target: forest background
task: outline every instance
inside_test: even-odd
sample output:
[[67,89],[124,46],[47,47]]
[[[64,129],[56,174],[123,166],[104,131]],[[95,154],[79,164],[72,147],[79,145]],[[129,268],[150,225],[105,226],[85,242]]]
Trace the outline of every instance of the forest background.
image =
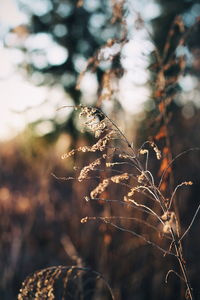
[[[27,94],[19,93],[14,81],[10,81],[1,97],[3,108],[8,101],[12,91],[15,98],[10,114],[1,116],[10,126],[11,130],[4,129],[1,140],[0,155],[1,169],[0,194],[1,233],[0,240],[0,260],[1,268],[0,299],[16,299],[22,283],[28,275],[39,269],[61,265],[74,265],[88,267],[101,273],[111,286],[116,299],[182,299],[185,290],[179,278],[172,274],[166,285],[165,277],[169,269],[174,268],[174,261],[148,245],[138,238],[98,221],[83,224],[79,221],[87,215],[91,216],[110,215],[120,211],[119,207],[112,207],[101,202],[89,204],[83,198],[91,190],[91,182],[87,180],[84,184],[71,180],[58,180],[53,174],[61,178],[74,176],[74,165],[83,166],[90,161],[90,154],[80,154],[69,160],[61,160],[62,154],[66,152],[92,142],[92,136],[87,132],[82,132],[82,127],[76,113],[72,108],[56,110],[64,105],[70,106],[82,104],[98,107],[105,111],[123,130],[131,141],[138,147],[146,140],[155,141],[165,155],[159,166],[154,157],[150,161],[152,172],[159,175],[173,157],[190,148],[200,147],[199,94],[200,56],[199,38],[199,26],[200,4],[198,0],[154,1],[111,1],[87,0],[78,2],[70,0],[48,0],[38,1],[20,0],[15,3],[17,11],[24,16],[17,24],[6,22],[2,13],[1,30],[1,52],[6,53],[15,71],[27,84],[21,86],[21,90],[27,89]],[[187,153],[178,159],[166,175],[162,188],[166,194],[178,184],[190,180],[194,183],[190,188],[184,187],[178,191],[176,199],[182,228],[186,230],[199,204],[200,181],[199,152],[194,150]],[[200,243],[198,239],[199,216],[184,240],[183,247],[196,300],[200,294],[198,284]],[[9,72],[5,73],[5,62],[2,55],[1,84],[13,76]],[[128,228],[134,228],[146,236],[143,226],[129,222]],[[110,299],[108,295],[101,294],[101,284],[95,299]],[[159,69],[157,52],[162,56],[164,72]],[[4,0],[2,6],[12,20],[12,13]],[[158,236],[152,236],[157,242]],[[112,193],[118,194],[117,188]]]

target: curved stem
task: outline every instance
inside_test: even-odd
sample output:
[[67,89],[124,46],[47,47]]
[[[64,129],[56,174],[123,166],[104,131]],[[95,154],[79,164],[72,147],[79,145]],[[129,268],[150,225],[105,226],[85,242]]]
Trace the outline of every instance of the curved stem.
[[178,241],[172,228],[170,229],[171,233],[174,243],[175,250],[176,252],[176,256],[178,260],[180,268],[182,272],[184,280],[186,284],[187,290],[189,297],[190,300],[194,300],[193,293],[193,292],[190,281],[188,275],[185,263],[183,259],[182,250],[181,250],[182,248],[180,242],[181,241]]

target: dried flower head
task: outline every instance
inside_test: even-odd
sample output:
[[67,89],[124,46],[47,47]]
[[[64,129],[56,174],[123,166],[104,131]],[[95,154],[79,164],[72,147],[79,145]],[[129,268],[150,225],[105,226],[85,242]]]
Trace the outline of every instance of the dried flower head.
[[193,182],[192,181],[188,181],[183,183],[185,184],[183,185],[187,185],[185,186],[189,185],[193,185]]
[[94,116],[94,115],[97,111],[97,109],[93,107],[85,106],[81,106],[81,110],[79,114],[79,117],[85,116],[89,118],[90,117]]
[[74,155],[75,153],[75,149],[72,149],[70,152],[66,153],[61,156],[61,159],[65,159]]
[[148,154],[149,151],[146,149],[140,149],[139,153],[142,155],[147,154]]
[[132,197],[134,194],[136,190],[137,192],[137,188],[135,186],[133,189],[132,187],[128,194],[128,197]]
[[161,152],[158,148],[157,146],[154,142],[150,142],[151,147],[152,147],[155,152],[157,159],[160,160],[162,156],[161,153]]
[[128,180],[129,178],[129,174],[128,173],[124,173],[119,175],[113,176],[110,178],[112,182],[117,183],[119,183],[124,180]]
[[112,129],[110,132],[100,139],[98,140],[96,144],[94,144],[91,148],[93,153],[94,152],[98,150],[101,151],[104,151],[108,143],[111,139],[114,133],[114,132]]
[[85,223],[88,222],[88,217],[85,217],[80,220],[81,223]]
[[172,228],[175,232],[176,230],[176,217],[174,212],[172,212],[168,211],[164,213],[161,217],[162,220],[164,221],[163,230],[164,233],[170,233],[170,232]]
[[97,187],[91,191],[90,195],[92,199],[96,198],[97,196],[104,192],[107,187],[108,187],[110,181],[107,177],[107,179],[105,179],[100,183],[99,183]]
[[121,154],[120,152],[119,157],[120,158],[129,159],[133,159],[136,157],[128,154]]
[[97,159],[88,165],[84,167],[81,171],[79,175],[78,180],[80,182],[87,178],[89,172],[95,169],[96,167],[97,166],[101,164],[101,159],[97,158],[99,159]]
[[142,183],[146,177],[145,178],[145,173],[143,170],[141,173],[137,178],[139,183]]

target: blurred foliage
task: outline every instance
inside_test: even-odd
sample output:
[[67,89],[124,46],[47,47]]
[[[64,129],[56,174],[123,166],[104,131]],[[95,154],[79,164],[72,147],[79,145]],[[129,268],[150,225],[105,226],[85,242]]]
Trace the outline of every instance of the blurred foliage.
[[[112,48],[113,41],[122,39],[124,31],[122,14],[129,17],[129,7],[132,3],[120,1],[105,1],[94,0],[90,1],[50,0],[40,1],[18,0],[18,6],[30,16],[30,24],[12,29],[12,33],[16,34],[19,39],[16,45],[24,52],[25,58],[21,65],[22,69],[25,70],[30,80],[39,85],[47,84],[53,86],[57,83],[63,87],[74,104],[78,104],[83,101],[95,105],[100,105],[102,99],[112,98],[113,94],[110,87],[113,83],[113,77],[122,77],[124,71],[121,67],[121,61],[124,57],[120,53],[111,61],[98,58],[98,50],[105,45]],[[175,6],[173,1],[157,0],[160,11],[159,16],[150,20],[146,25],[153,28],[151,37],[160,54],[165,56],[165,64],[169,58],[184,56],[187,62],[181,75],[187,74],[199,77],[199,50],[198,46],[199,24],[190,30],[199,14],[200,10],[198,0],[177,0]],[[73,112],[66,122],[59,122],[55,119],[49,121],[54,123],[51,137],[55,138],[59,132],[67,130],[77,138],[78,132],[74,120]],[[84,91],[77,88],[77,80],[81,72],[88,68],[90,75]],[[157,75],[160,69],[150,66],[152,79],[151,90],[156,89]],[[125,41],[133,27],[143,28],[142,13],[136,20],[135,24],[127,27],[128,31]],[[178,26],[171,27],[177,15],[182,17],[185,32]],[[167,88],[169,92],[178,91],[182,88],[178,81]],[[166,71],[166,77],[177,76],[177,66]],[[150,114],[156,116],[154,100],[149,102]],[[153,51],[150,58],[153,66],[156,62],[155,53]],[[188,112],[193,109],[194,99],[189,104]],[[184,44],[178,44],[182,36],[186,36]],[[95,92],[91,95],[86,93],[93,88]],[[102,95],[102,90],[108,89],[107,95]],[[154,117],[150,118],[148,113],[146,118],[154,122]],[[173,30],[175,30],[174,36],[170,36]],[[118,102],[118,111],[122,109]],[[192,92],[189,98],[194,98]],[[178,100],[179,104],[183,102],[181,97],[181,101]],[[187,114],[187,108],[183,111]],[[149,124],[145,127],[149,128]]]
[[[154,35],[154,39],[158,48],[162,50],[164,47],[165,43],[165,39],[168,35],[169,29],[176,16],[182,16],[184,20],[184,24],[188,27],[190,27],[193,23],[194,25],[195,20],[199,15],[200,11],[199,2],[198,0],[190,0],[192,1],[184,0],[176,0],[175,2],[171,0],[170,1],[160,0],[156,0],[156,2],[160,5],[161,11],[161,12],[160,16],[153,20]],[[196,46],[197,46],[199,42],[197,39],[196,42]]]
[[[110,1],[104,0],[100,1],[96,0],[79,2],[71,0],[48,0],[42,1],[18,0],[19,8],[25,12],[30,16],[30,24],[19,26],[11,30],[12,34],[17,35],[18,39],[16,46],[24,53],[25,57],[21,65],[22,71],[26,70],[26,74],[33,83],[39,85],[45,84],[54,86],[57,84],[62,86],[73,102],[65,104],[79,104],[82,100],[82,92],[76,87],[78,77],[81,72],[85,70],[88,64],[90,76],[86,89],[94,89],[93,95],[88,95],[86,90],[86,99],[90,103],[96,104],[104,71],[112,64],[119,64],[118,58],[113,63],[107,62],[99,64],[90,58],[97,54],[97,50],[108,42],[120,37],[121,27],[119,20],[113,14],[115,4]],[[73,121],[74,116],[72,113],[68,119],[67,124],[51,120],[54,124],[54,135],[61,131],[67,130],[76,135],[76,127]],[[9,47],[9,39],[7,45]]]
[[[199,143],[194,134],[192,139],[188,140],[187,146],[179,140],[177,140],[177,132],[190,136],[190,131],[195,131],[200,125],[198,121],[199,109],[198,99],[199,91],[199,70],[199,44],[200,22],[199,18],[200,12],[200,5],[198,0],[184,1],[175,1],[156,0],[160,8],[160,15],[151,21],[152,28],[153,28],[151,36],[155,46],[155,50],[150,54],[150,63],[149,67],[151,79],[150,80],[150,85],[152,92],[151,98],[149,102],[144,120],[141,125],[137,135],[138,143],[142,143],[147,138],[153,139],[164,149],[165,146],[172,149],[170,151],[175,155],[184,150],[191,145],[198,147]],[[184,130],[185,124],[190,123],[191,127],[187,125],[188,131]],[[177,143],[173,144],[176,138]],[[176,124],[179,119],[180,124]]]

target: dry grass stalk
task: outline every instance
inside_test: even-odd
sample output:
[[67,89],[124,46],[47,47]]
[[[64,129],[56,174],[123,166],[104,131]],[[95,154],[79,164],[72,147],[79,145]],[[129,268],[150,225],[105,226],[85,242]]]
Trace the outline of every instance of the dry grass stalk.
[[[90,192],[90,196],[85,197],[86,201],[99,200],[99,198],[113,183],[120,186],[121,192],[124,188],[121,198],[114,200],[102,197],[101,199],[104,203],[111,202],[118,202],[133,208],[134,211],[141,210],[150,216],[149,230],[156,227],[160,227],[164,238],[170,242],[167,249],[163,247],[147,238],[141,234],[132,230],[128,229],[123,225],[116,223],[123,220],[123,216],[118,216],[86,217],[81,220],[82,224],[91,220],[98,219],[110,225],[123,231],[128,232],[142,239],[147,243],[158,249],[168,255],[173,255],[178,261],[182,275],[173,270],[168,271],[167,278],[172,272],[176,274],[184,280],[189,299],[193,299],[192,290],[188,276],[183,254],[181,241],[189,230],[199,209],[199,207],[189,227],[181,237],[179,227],[180,227],[176,213],[173,207],[173,200],[177,189],[183,186],[192,186],[192,181],[183,182],[176,187],[170,198],[166,198],[160,188],[161,184],[155,185],[156,180],[148,166],[149,155],[151,155],[151,149],[155,152],[157,160],[161,160],[161,152],[155,143],[151,142],[145,142],[139,150],[137,151],[118,127],[108,116],[99,109],[86,108],[82,106],[77,107],[85,113],[90,125],[91,112],[96,115],[95,122],[100,123],[103,121],[106,125],[101,130],[101,135],[98,141],[92,146],[88,148],[85,146],[77,150],[79,151],[86,152],[85,150],[101,151],[101,156],[88,165],[83,167],[78,178],[79,181],[87,179],[88,172],[99,172],[99,178],[105,175],[107,171],[119,174],[100,179],[100,183]],[[146,195],[149,199],[154,201],[147,202],[143,199],[136,197],[142,193]],[[90,126],[91,131],[95,134],[95,127]],[[112,156],[109,156],[108,151],[113,149]],[[150,145],[150,150],[144,147],[148,144]],[[143,155],[146,155],[146,162],[143,161]],[[101,121],[96,119],[101,115]],[[125,172],[121,167],[125,165]],[[145,222],[142,218],[139,222]],[[138,218],[131,217],[135,220]]]
[[[69,267],[65,266],[56,266],[54,267],[50,267],[36,272],[32,275],[28,276],[24,282],[23,281],[22,287],[18,296],[18,300],[43,299],[51,299],[49,300],[58,299],[72,299],[76,300],[81,299],[86,299],[85,296],[90,297],[93,293],[98,287],[97,282],[102,279],[105,289],[110,296],[112,300],[114,300],[114,296],[110,287],[104,278],[100,273],[93,271],[89,268],[73,266]],[[97,291],[97,292],[101,294],[101,291]]]

